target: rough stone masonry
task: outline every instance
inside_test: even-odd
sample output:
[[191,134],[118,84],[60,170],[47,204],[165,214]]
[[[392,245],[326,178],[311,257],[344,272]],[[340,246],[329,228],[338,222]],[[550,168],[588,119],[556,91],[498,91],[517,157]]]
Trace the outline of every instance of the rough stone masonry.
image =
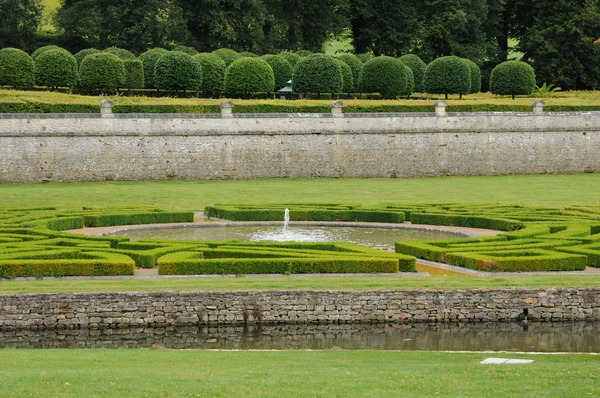
[[376,291],[246,291],[224,292],[185,292],[30,294],[0,295],[0,330],[29,329],[74,329],[78,328],[101,329],[113,328],[218,325],[328,324],[347,323],[437,323],[460,322],[503,322],[519,320],[524,318],[551,321],[600,321],[600,288],[557,288],[551,289],[398,290]]

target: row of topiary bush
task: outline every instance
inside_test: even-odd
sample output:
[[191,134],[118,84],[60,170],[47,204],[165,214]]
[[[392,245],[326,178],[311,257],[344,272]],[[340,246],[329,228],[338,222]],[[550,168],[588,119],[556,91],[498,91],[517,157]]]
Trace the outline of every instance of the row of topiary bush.
[[[481,88],[481,71],[473,61],[452,56],[439,58],[427,65],[416,55],[408,55],[398,58],[385,56],[373,57],[364,62],[357,56],[350,54],[334,57],[322,54],[313,54],[303,57],[291,52],[258,56],[240,53],[227,49],[220,49],[210,53],[194,53],[194,49],[176,48],[173,52],[160,48],[150,49],[136,58],[130,51],[113,47],[102,51],[91,49],[83,50],[73,56],[67,51],[56,46],[46,46],[35,51],[30,57],[21,50],[9,48],[0,50],[0,84],[18,87],[30,87],[35,84],[54,88],[63,86],[71,87],[77,84],[81,90],[111,91],[120,88],[131,89],[200,90],[217,95],[223,92],[233,95],[246,95],[259,92],[270,92],[282,88],[291,80],[295,93],[348,93],[355,92],[378,93],[384,98],[408,97],[414,91],[438,94],[466,94],[479,92]],[[535,88],[535,76],[531,67],[523,62],[511,61],[499,65],[493,70],[490,80],[491,92],[498,94],[530,94]]]

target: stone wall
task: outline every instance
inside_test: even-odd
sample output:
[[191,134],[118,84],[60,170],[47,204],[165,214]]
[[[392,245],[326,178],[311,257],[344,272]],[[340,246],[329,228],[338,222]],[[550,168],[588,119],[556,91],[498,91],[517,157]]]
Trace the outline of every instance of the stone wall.
[[325,177],[411,177],[453,175],[481,175],[600,172],[600,112],[547,113],[418,113],[344,114],[339,117],[322,114],[279,114],[222,116],[218,115],[84,115],[62,115],[0,114],[0,182],[35,182],[180,179],[235,179]]
[[62,329],[77,328],[106,329],[110,328],[223,325],[325,324],[346,323],[420,323],[453,322],[505,322],[523,319],[525,313],[529,318],[550,321],[600,321],[600,288],[538,289],[421,290],[373,291],[276,291],[107,293],[0,295],[0,329]]

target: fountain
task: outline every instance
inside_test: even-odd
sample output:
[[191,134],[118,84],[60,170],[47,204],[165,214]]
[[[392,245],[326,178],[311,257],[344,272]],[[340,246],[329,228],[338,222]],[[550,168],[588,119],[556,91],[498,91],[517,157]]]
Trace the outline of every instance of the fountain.
[[289,210],[290,209],[286,208],[284,214],[284,220],[283,229],[284,235],[287,230],[290,219],[290,215]]

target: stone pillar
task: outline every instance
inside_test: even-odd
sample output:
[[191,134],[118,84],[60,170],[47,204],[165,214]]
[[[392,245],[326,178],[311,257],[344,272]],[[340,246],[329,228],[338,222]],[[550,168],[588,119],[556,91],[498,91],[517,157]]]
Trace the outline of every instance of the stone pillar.
[[438,100],[434,102],[435,109],[435,113],[437,117],[440,117],[447,116],[446,108],[448,104],[447,103],[446,101],[442,100]]
[[232,110],[234,106],[234,105],[232,101],[224,101],[220,103],[221,113],[221,117],[228,118],[234,117],[233,116]]
[[342,110],[344,106],[343,102],[341,101],[335,101],[330,104],[331,109],[331,112],[333,117],[344,117]]
[[114,103],[110,100],[102,100],[99,105],[100,105],[100,109],[101,117],[113,117],[113,113],[112,110]]
[[535,100],[532,105],[532,110],[534,114],[543,114],[544,110],[545,102],[542,100]]

